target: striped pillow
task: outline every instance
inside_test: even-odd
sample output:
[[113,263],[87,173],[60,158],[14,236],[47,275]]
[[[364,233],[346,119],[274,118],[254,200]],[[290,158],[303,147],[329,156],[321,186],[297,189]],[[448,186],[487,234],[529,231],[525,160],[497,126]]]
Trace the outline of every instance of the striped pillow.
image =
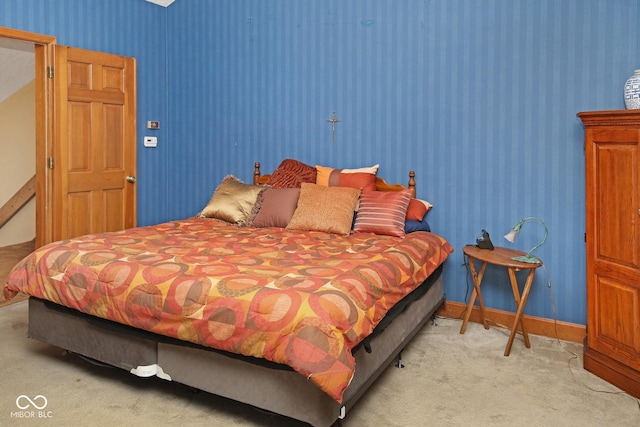
[[399,237],[405,237],[404,227],[406,214],[412,194],[411,190],[406,189],[398,192],[363,191],[360,198],[359,207],[356,218],[354,228],[354,232],[369,232],[381,235],[387,235]]

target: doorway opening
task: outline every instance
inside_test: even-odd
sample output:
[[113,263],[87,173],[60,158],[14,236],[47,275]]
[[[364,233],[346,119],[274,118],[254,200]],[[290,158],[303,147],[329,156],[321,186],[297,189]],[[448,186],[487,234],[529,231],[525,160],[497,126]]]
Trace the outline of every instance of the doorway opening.
[[0,56],[2,63],[0,71],[0,247],[35,240],[35,140],[35,62],[34,43],[6,38],[0,38]]
[[[0,27],[0,55],[3,64],[0,70],[0,142],[0,236],[0,284],[4,282],[11,268],[27,254],[48,241],[47,226],[48,221],[47,196],[46,156],[50,131],[49,109],[47,104],[49,97],[49,88],[45,70],[51,48],[57,39],[48,36]],[[0,294],[0,307],[6,303]]]
[[47,73],[52,50],[56,42],[54,37],[7,28],[0,26],[0,53],[4,53],[2,69],[0,71],[4,91],[0,93],[10,104],[4,110],[14,110],[12,116],[7,116],[5,130],[12,128],[11,132],[0,134],[0,153],[3,159],[0,163],[0,175],[6,168],[8,173],[1,178],[7,182],[5,187],[0,187],[0,227],[15,219],[18,230],[9,233],[0,231],[0,247],[23,240],[32,241],[35,248],[51,241],[51,217],[49,206],[50,181],[47,171],[47,157],[50,150],[50,136],[52,132],[52,109],[48,107],[51,99],[51,87]]

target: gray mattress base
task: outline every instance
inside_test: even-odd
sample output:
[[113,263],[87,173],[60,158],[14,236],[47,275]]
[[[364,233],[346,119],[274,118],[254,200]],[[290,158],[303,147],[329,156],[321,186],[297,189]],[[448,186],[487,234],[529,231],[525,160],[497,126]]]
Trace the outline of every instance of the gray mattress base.
[[343,404],[336,402],[303,376],[291,370],[277,369],[252,363],[198,346],[180,344],[160,336],[68,310],[62,310],[36,298],[29,298],[29,337],[131,372],[140,376],[157,376],[238,401],[269,411],[303,421],[315,426],[328,426],[343,418],[379,375],[388,367],[445,300],[440,276],[424,296],[414,302],[388,325],[385,331],[370,340],[371,354],[361,348],[355,353],[356,367],[354,378],[345,392]]

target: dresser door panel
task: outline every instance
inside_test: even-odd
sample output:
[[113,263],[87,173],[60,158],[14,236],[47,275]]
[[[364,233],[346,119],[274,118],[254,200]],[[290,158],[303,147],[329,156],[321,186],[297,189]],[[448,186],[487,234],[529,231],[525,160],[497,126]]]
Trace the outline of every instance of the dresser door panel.
[[637,285],[602,276],[597,276],[594,295],[596,310],[596,315],[593,323],[589,325],[589,333],[594,335],[594,339],[588,339],[591,347],[635,369],[640,370],[640,310],[640,293]]
[[[593,155],[595,163],[594,167],[593,206],[595,241],[595,258],[600,262],[613,263],[618,266],[638,271],[640,265],[638,225],[640,203],[638,199],[638,131],[634,129],[615,131],[594,131]],[[606,142],[598,141],[605,138]]]
[[589,346],[635,369],[640,369],[640,284],[640,249],[639,218],[640,199],[638,188],[639,168],[638,147],[639,133],[637,129],[604,127],[588,130],[591,143],[587,148],[587,200],[588,268],[588,328]]

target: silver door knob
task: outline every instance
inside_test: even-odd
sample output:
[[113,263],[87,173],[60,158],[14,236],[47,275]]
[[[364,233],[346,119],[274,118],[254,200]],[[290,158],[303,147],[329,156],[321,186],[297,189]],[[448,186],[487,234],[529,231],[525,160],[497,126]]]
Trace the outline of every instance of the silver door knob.
[[126,179],[127,182],[131,183],[135,183],[136,181],[136,177],[132,176],[127,176]]

